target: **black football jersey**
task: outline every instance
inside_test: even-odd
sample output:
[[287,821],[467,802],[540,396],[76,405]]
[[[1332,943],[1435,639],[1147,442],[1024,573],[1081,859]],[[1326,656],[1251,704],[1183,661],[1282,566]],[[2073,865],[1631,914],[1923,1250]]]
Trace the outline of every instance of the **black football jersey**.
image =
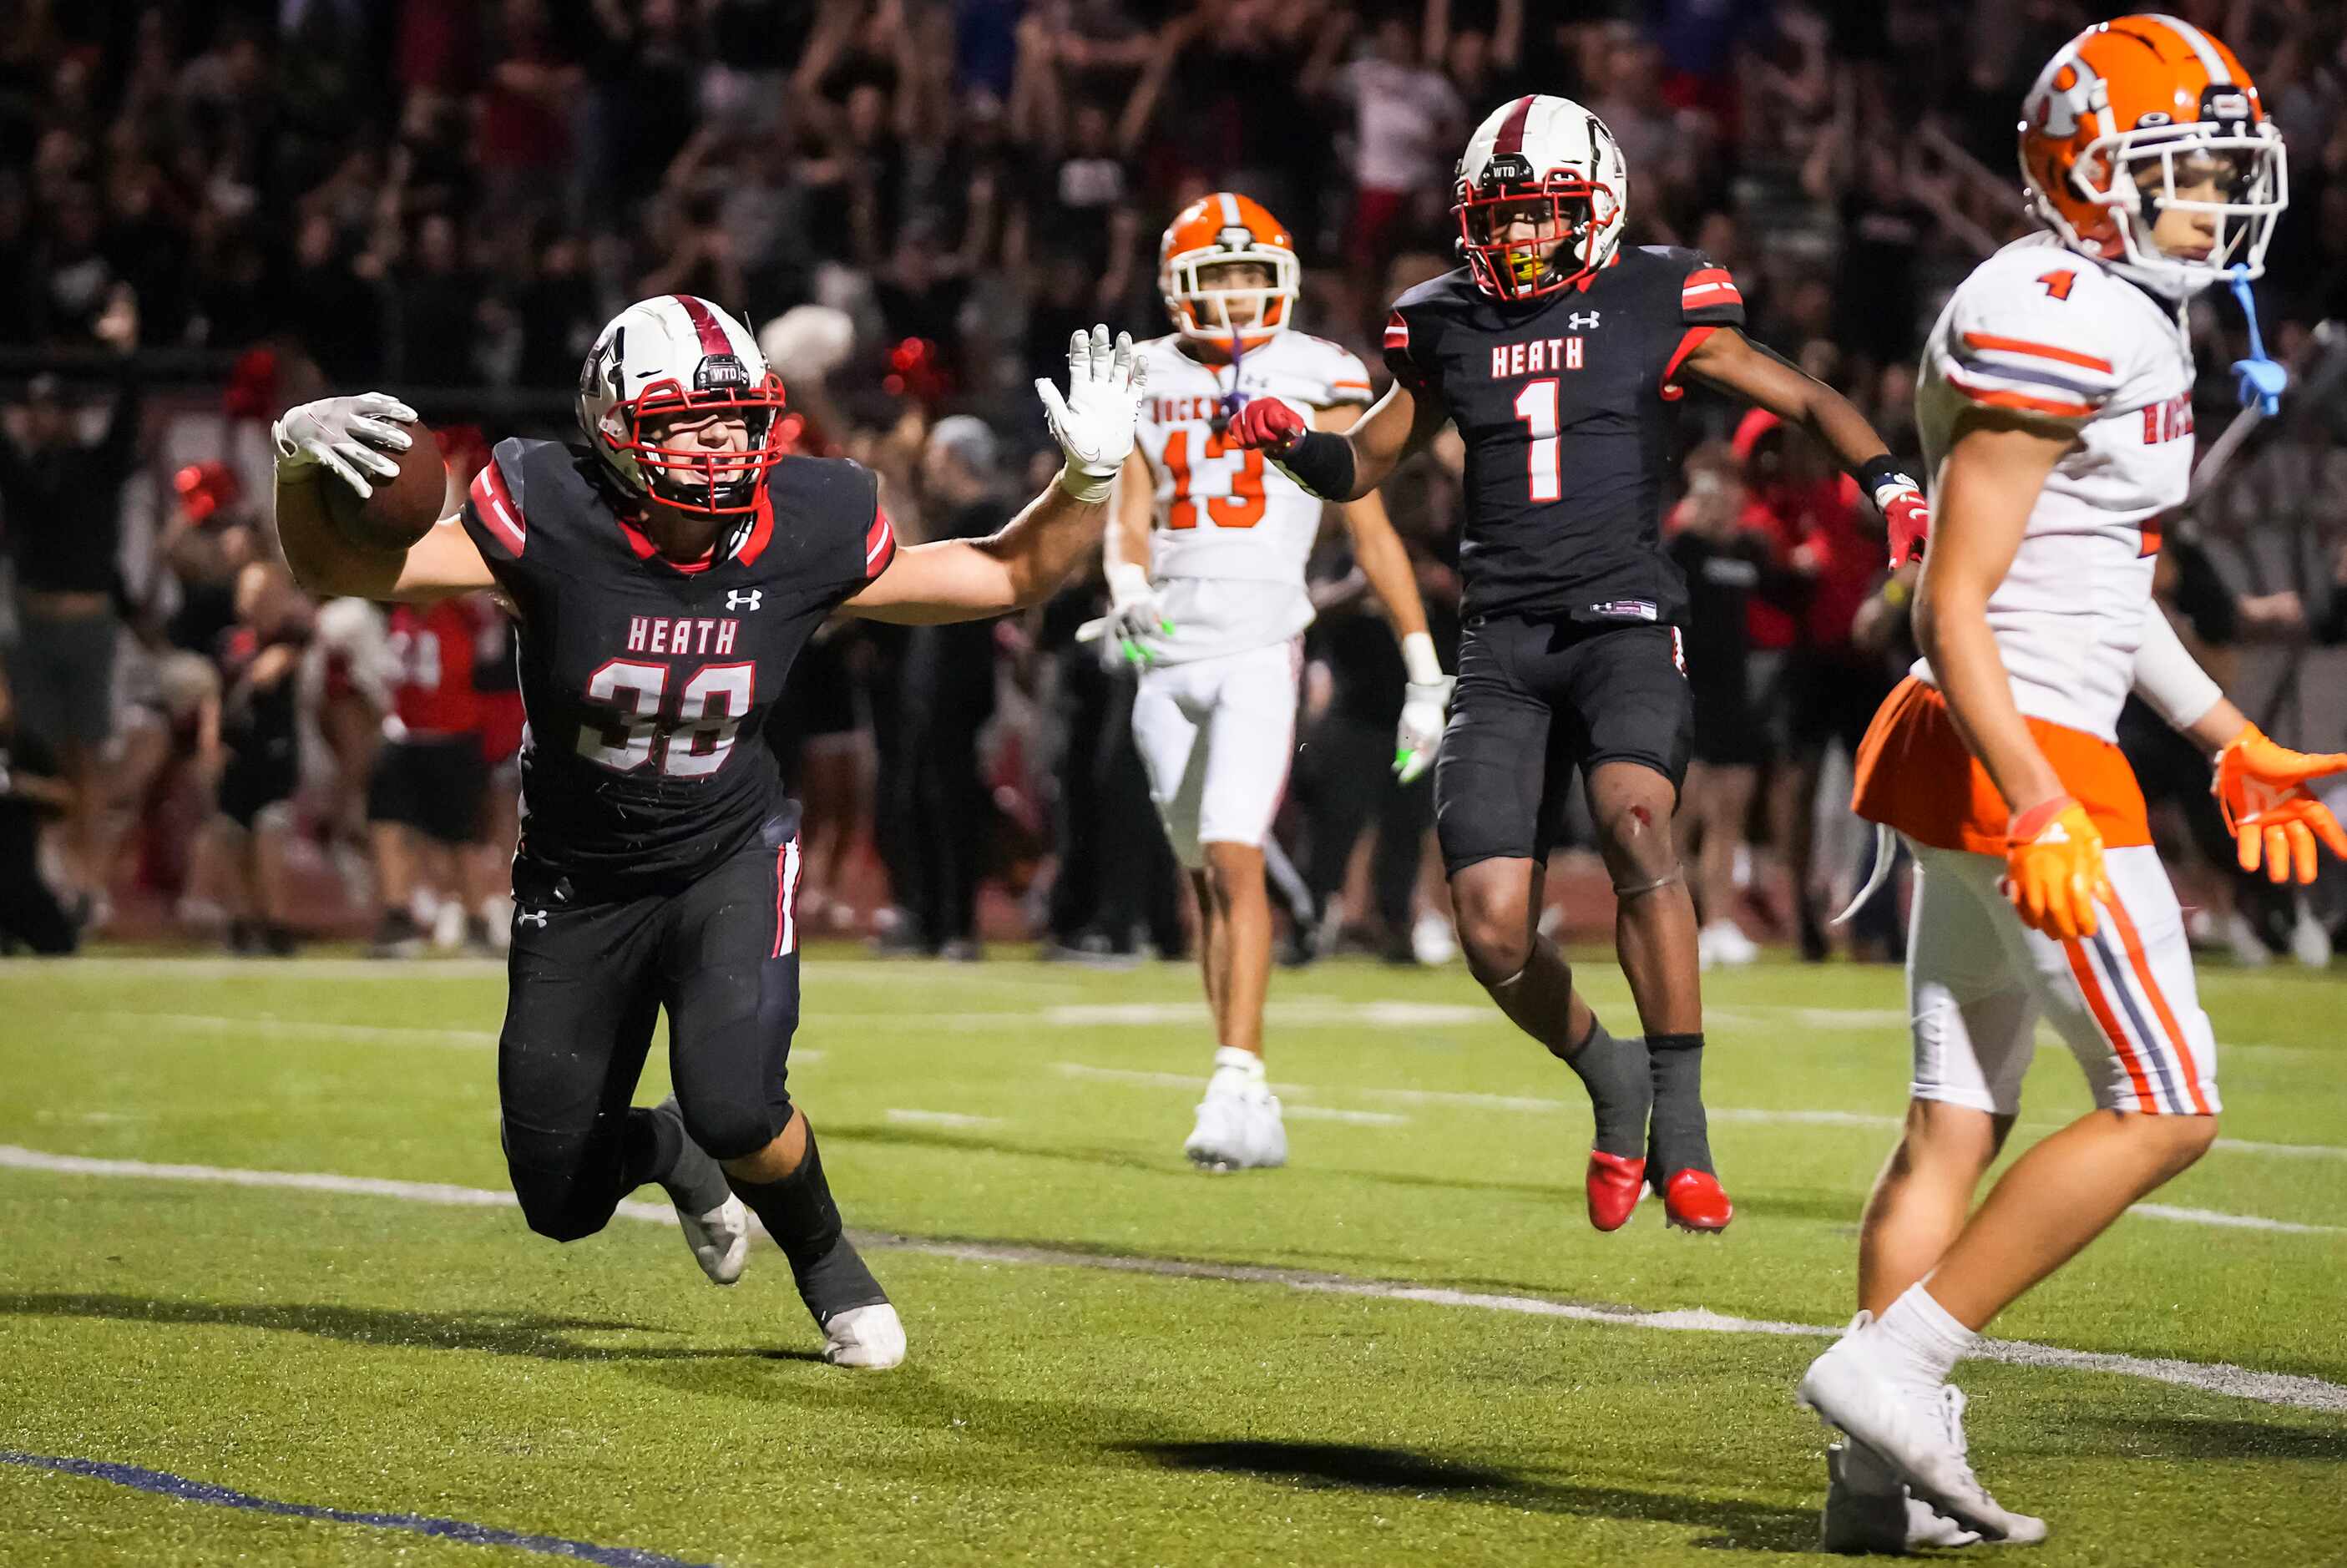
[[1416,397],[1435,399],[1451,416],[1465,444],[1466,519],[1460,549],[1465,610],[1471,614],[1561,614],[1579,621],[1681,621],[1686,606],[1684,579],[1660,546],[1659,516],[1667,470],[1676,448],[1677,368],[1711,329],[1743,323],[1742,300],[1729,274],[1696,251],[1664,246],[1621,250],[1612,263],[1574,286],[1521,303],[1487,298],[1463,267],[1412,289],[1397,302],[1385,330],[1385,358],[1393,374]]
[[828,614],[887,568],[896,546],[872,473],[847,460],[787,456],[773,470],[760,507],[723,538],[711,560],[682,568],[664,559],[596,478],[592,454],[557,442],[506,439],[471,487],[462,520],[516,610],[519,682],[528,719],[521,753],[523,815],[521,853],[587,885],[639,885],[685,880],[752,843],[785,807],[778,763],[766,739],[766,722],[797,655]]

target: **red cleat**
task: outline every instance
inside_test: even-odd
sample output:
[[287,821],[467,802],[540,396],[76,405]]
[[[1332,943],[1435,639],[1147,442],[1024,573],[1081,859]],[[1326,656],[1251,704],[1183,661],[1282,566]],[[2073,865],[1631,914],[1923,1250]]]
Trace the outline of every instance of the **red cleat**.
[[1641,1197],[1646,1163],[1644,1159],[1617,1156],[1592,1150],[1585,1173],[1585,1189],[1589,1221],[1597,1231],[1609,1233],[1619,1229],[1630,1219]]
[[[1666,1224],[1686,1231],[1711,1234],[1724,1230],[1733,1218],[1734,1207],[1714,1173],[1688,1167],[1671,1174],[1665,1185],[1664,1194]],[[1593,1177],[1593,1212],[1594,1205]]]

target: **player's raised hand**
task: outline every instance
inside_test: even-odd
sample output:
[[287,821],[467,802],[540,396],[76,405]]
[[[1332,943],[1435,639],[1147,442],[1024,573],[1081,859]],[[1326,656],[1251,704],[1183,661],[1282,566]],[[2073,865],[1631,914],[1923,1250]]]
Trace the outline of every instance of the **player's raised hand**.
[[2262,866],[2271,882],[2312,883],[2317,870],[2316,839],[2340,856],[2347,859],[2347,834],[2330,809],[2305,790],[2307,782],[2347,771],[2347,753],[2305,754],[2280,746],[2251,723],[2219,753],[2212,787],[2229,829],[2236,835],[2239,865],[2251,873]]
[[1308,430],[1303,416],[1283,400],[1268,396],[1252,398],[1236,411],[1224,433],[1225,444],[1248,449],[1260,449],[1274,456],[1287,452]]
[[2116,903],[2105,869],[2103,842],[2081,803],[2065,794],[2013,817],[2007,831],[2007,871],[2004,888],[2025,925],[2065,941],[2093,936],[2100,926],[2096,903]]
[[323,466],[350,487],[363,500],[372,496],[371,477],[388,480],[400,473],[399,464],[385,454],[407,451],[414,442],[401,425],[417,420],[416,411],[385,394],[367,393],[359,395],[326,398],[289,409],[272,427],[279,475],[288,477],[310,466]]
[[1097,324],[1088,333],[1071,333],[1069,354],[1069,390],[1064,396],[1050,380],[1039,377],[1034,384],[1066,462],[1061,485],[1071,497],[1089,505],[1104,503],[1133,446],[1141,400],[1145,391],[1145,364],[1137,355],[1129,333],[1118,333],[1112,345],[1106,326]]

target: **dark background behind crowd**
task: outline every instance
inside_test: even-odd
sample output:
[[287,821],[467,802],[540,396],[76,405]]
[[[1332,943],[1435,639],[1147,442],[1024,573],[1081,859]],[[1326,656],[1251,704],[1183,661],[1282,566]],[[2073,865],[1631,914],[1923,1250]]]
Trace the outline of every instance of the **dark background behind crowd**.
[[[870,463],[908,538],[987,532],[1049,469],[1030,379],[1054,372],[1074,325],[1163,331],[1153,247],[1174,210],[1211,189],[1244,190],[1289,223],[1305,260],[1304,323],[1368,360],[1389,298],[1450,265],[1449,169],[1473,122],[1517,92],[1564,93],[1604,116],[1628,159],[1631,241],[1698,246],[1737,275],[1756,336],[1845,391],[1911,460],[1914,351],[1944,294],[1985,252],[2024,231],[2011,144],[2019,99],[2045,56],[2086,22],[2126,9],[2060,0],[187,0],[170,5],[25,1],[0,9],[0,940],[55,948],[85,931],[214,930],[242,951],[286,951],[308,933],[366,931],[384,953],[500,940],[519,716],[503,617],[487,599],[420,613],[305,600],[278,565],[268,510],[270,417],[326,391],[395,390],[441,429],[462,482],[504,435],[566,435],[579,362],[602,321],[645,293],[700,292],[749,320],[790,389],[801,446]],[[808,926],[957,958],[1025,934],[1101,960],[1184,941],[1175,884],[1124,729],[1131,685],[1072,637],[1096,607],[1087,582],[1034,616],[980,628],[843,630],[810,652],[778,739],[809,812]],[[1715,962],[1780,936],[1821,957],[1837,941],[1819,916],[1866,868],[1840,794],[1854,734],[1910,652],[1871,510],[1789,432],[1695,397],[1672,538],[1700,604],[1690,657],[1703,728],[1682,815]],[[2292,200],[2261,286],[2268,344],[2311,384],[2243,449],[2202,514],[2170,529],[2162,589],[2213,669],[2278,737],[2316,750],[2347,741],[2338,639],[2347,610],[2347,406],[2321,323],[2347,314],[2347,12],[2323,0],[2171,0],[2248,61],[2291,144]],[[1401,791],[1382,767],[1403,679],[1390,639],[1337,542],[1318,557],[1303,743],[1273,865],[1296,960],[1359,939],[1399,960],[1443,958],[1446,919],[1425,864],[1426,785]],[[2140,725],[2130,735],[2210,943],[2327,961],[2337,889],[2279,897],[2231,878],[2189,755]],[[1460,500],[1458,443],[1446,436],[1389,489],[1447,654]],[[2230,419],[2239,317],[2213,300],[2194,307],[2203,448]],[[1565,866],[1554,916],[1577,928],[1611,917],[1604,884]],[[1887,899],[1850,946],[1889,956],[1901,938]]]

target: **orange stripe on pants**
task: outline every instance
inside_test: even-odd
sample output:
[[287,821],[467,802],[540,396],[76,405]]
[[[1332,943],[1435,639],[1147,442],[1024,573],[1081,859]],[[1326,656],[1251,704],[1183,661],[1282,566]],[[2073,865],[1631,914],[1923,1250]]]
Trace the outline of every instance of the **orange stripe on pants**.
[[2204,1116],[2211,1112],[2198,1084],[2199,1074],[2186,1036],[2154,979],[2134,923],[2116,898],[2108,906],[2130,964],[2158,1020],[2177,1054],[2194,1111]]
[[2084,997],[2097,1023],[2116,1051],[2135,1088],[2139,1109],[2147,1114],[2159,1114],[2161,1110],[2137,1051],[2118,1020],[2086,954],[2083,941],[2075,938],[2064,940],[2061,945]]

